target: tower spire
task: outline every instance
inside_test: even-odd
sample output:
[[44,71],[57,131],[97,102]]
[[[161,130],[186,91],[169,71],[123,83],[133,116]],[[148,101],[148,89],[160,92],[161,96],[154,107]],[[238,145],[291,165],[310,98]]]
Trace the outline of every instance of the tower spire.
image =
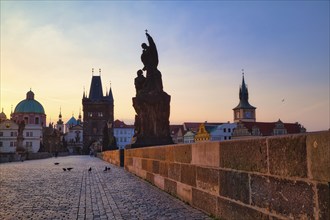
[[61,110],[61,106],[60,108],[59,119],[63,118],[62,117]]

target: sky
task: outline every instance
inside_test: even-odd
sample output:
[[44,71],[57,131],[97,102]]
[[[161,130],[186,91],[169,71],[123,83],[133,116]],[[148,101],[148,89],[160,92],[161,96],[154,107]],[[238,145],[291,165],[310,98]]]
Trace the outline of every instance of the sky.
[[31,89],[35,94],[35,99],[43,105],[47,118],[47,123],[57,121],[60,109],[65,122],[73,116],[77,118],[82,108],[83,91],[89,92],[93,67],[95,70],[94,75],[99,75],[100,68],[104,94],[111,87],[114,98],[114,118],[133,125],[135,113],[131,100],[135,95],[134,79],[137,71],[143,67],[140,58],[142,50],[141,44],[147,41],[145,34],[146,28],[156,43],[159,57],[158,68],[162,74],[164,91],[171,95],[170,124],[179,124],[186,122],[233,122],[233,108],[239,104],[239,87],[242,82],[242,70],[249,92],[249,103],[256,107],[257,122],[274,122],[279,119],[287,123],[300,123],[309,131],[329,130],[330,124],[329,36],[329,1],[154,1],[13,1],[1,0],[1,45],[0,106],[8,117],[17,104],[26,98],[26,93]]

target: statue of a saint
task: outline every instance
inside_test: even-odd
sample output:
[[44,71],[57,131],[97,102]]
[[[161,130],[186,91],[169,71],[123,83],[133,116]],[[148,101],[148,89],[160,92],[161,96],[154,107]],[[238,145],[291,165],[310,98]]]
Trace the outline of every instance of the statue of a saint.
[[136,95],[138,95],[140,93],[144,86],[146,79],[143,75],[143,71],[142,70],[138,70],[137,73],[137,78],[136,76],[135,81]]
[[151,36],[146,32],[146,35],[149,43],[149,47],[146,43],[142,43],[141,47],[143,48],[142,54],[141,57],[141,61],[142,61],[144,65],[143,70],[152,70],[157,69],[158,63],[159,62],[158,58],[158,54],[156,46]]

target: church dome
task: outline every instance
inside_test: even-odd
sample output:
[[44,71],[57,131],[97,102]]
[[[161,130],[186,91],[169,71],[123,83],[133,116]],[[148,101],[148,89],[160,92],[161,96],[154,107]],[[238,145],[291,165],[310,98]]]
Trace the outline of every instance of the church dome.
[[27,92],[26,99],[19,102],[15,108],[14,113],[38,113],[45,114],[44,108],[43,107],[39,102],[34,99],[34,93],[30,90],[31,91]]

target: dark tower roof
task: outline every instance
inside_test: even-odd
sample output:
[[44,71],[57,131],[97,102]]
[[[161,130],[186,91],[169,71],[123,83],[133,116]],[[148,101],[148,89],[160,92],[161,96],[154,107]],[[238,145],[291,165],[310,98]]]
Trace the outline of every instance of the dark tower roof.
[[232,110],[239,109],[255,109],[257,108],[249,104],[248,100],[249,96],[248,93],[248,89],[245,83],[244,77],[244,73],[243,75],[242,80],[242,85],[240,86],[239,93],[239,97],[240,101],[239,104]]
[[90,100],[94,101],[98,101],[102,99],[103,97],[103,92],[102,88],[101,77],[99,76],[93,76],[92,78],[90,90],[89,97]]
[[109,101],[112,102],[114,101],[111,87],[110,88],[109,93],[107,98],[108,98]]

